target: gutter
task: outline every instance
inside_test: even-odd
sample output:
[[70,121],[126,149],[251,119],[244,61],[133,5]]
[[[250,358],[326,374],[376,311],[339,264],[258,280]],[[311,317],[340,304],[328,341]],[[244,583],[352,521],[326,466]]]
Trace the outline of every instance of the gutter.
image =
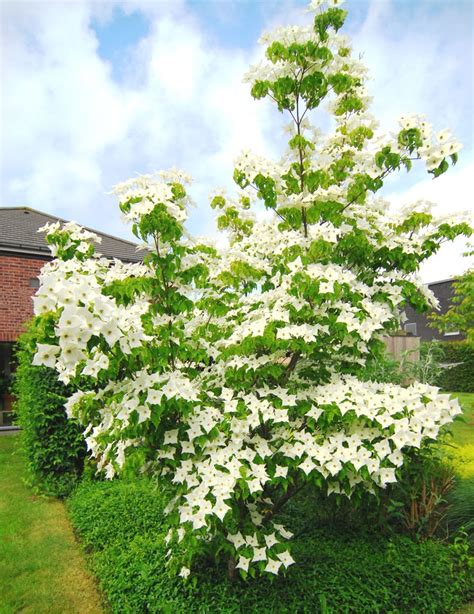
[[39,250],[41,249],[34,250],[25,248],[21,245],[16,246],[14,245],[10,246],[0,245],[0,253],[15,254],[24,254],[34,256],[40,256],[47,259],[52,259],[52,253],[48,250]]

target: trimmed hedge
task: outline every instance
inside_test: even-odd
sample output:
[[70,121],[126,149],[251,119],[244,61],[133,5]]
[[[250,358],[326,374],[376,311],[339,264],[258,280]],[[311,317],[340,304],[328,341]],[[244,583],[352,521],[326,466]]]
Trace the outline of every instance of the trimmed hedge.
[[61,497],[67,496],[76,484],[83,471],[86,448],[80,428],[76,423],[65,416],[64,404],[69,394],[68,390],[57,378],[55,371],[47,367],[31,365],[34,353],[34,332],[30,331],[21,336],[17,348],[17,365],[12,388],[15,399],[14,410],[22,430],[21,435],[27,468],[32,485],[38,488],[44,494]]
[[[212,567],[205,560],[196,566],[196,584],[168,575],[166,568],[165,528],[159,494],[151,482],[142,480],[137,482],[82,483],[70,498],[68,506],[73,525],[91,553],[91,565],[113,612],[142,613],[174,612],[199,613],[276,612],[348,612],[359,613],[382,612],[451,612],[470,597],[474,590],[463,547],[448,546],[432,541],[417,543],[406,537],[395,536],[390,539],[366,532],[316,527],[294,542],[292,550],[297,563],[288,570],[288,576],[229,584],[223,569]],[[301,519],[294,519],[301,527]]]
[[474,392],[474,348],[463,341],[459,342],[443,342],[442,345],[444,352],[444,357],[443,361],[447,363],[461,363],[451,367],[447,367],[441,371],[438,383],[443,389],[455,392]]

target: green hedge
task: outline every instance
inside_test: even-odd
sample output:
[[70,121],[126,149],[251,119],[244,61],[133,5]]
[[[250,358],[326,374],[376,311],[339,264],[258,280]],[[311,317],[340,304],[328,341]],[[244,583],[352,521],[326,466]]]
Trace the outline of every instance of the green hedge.
[[440,376],[438,384],[444,389],[455,392],[474,392],[474,348],[465,342],[444,342],[442,345],[444,352],[444,357],[443,361],[447,363],[461,363],[451,367],[444,368]]
[[62,497],[68,495],[82,474],[86,449],[81,430],[75,422],[67,419],[64,408],[64,404],[70,391],[58,380],[54,370],[43,366],[39,367],[31,365],[34,353],[34,332],[30,330],[21,337],[16,351],[17,367],[13,382],[13,391],[15,398],[14,410],[21,429],[22,445],[31,483],[44,494]]
[[292,550],[297,563],[290,568],[286,577],[229,584],[223,569],[211,567],[203,560],[198,567],[196,585],[168,575],[166,569],[165,530],[160,497],[152,483],[143,480],[136,483],[113,482],[109,483],[83,482],[73,494],[68,505],[73,525],[90,552],[90,562],[113,613],[133,613],[184,612],[188,613],[287,612],[365,613],[376,612],[452,612],[464,601],[468,600],[474,589],[465,560],[459,549],[432,541],[417,543],[402,535],[388,539],[370,532],[315,528],[294,542]]

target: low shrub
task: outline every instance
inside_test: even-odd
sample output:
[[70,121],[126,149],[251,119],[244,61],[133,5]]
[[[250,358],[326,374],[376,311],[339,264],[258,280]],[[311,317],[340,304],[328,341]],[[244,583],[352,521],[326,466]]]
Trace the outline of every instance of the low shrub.
[[[91,564],[113,612],[141,613],[176,612],[236,613],[245,612],[451,612],[471,595],[474,590],[462,541],[453,548],[431,540],[417,543],[407,537],[395,535],[389,539],[368,531],[313,526],[293,540],[292,549],[297,564],[289,568],[286,577],[229,583],[225,569],[213,566],[210,562],[202,559],[187,582],[167,573],[166,528],[162,522],[161,499],[152,482],[141,480],[136,483],[114,481],[109,483],[91,482],[80,485],[68,502],[73,525],[91,552]],[[293,530],[298,533],[304,524],[292,509],[288,511],[289,518],[294,518]]]
[[445,359],[445,351],[442,343],[436,340],[431,340],[433,341],[421,343],[420,348],[419,360],[413,363],[413,375],[415,379],[421,382],[435,385],[438,381],[443,369],[441,365]]
[[456,471],[450,457],[445,454],[444,447],[433,447],[423,446],[418,450],[412,450],[407,456],[404,466],[398,469],[398,480],[374,495],[368,494],[357,501],[343,497],[337,498],[330,497],[312,505],[318,510],[318,520],[320,524],[337,522],[361,529],[372,527],[388,536],[399,534],[407,535],[416,540],[421,540],[434,538],[446,540],[450,534],[446,521],[449,504],[449,495],[456,483]]
[[28,473],[31,484],[44,494],[61,497],[68,495],[78,480],[83,470],[86,449],[81,430],[73,420],[67,419],[64,408],[64,404],[70,392],[57,378],[56,372],[49,367],[32,365],[35,343],[35,332],[33,326],[19,340],[16,353],[17,367],[13,381],[13,393],[15,397],[14,410],[21,429],[22,446],[24,451]]
[[447,533],[446,524],[446,517],[448,505],[448,497],[455,484],[455,474],[453,466],[446,459],[443,455],[442,449],[421,446],[420,450],[413,451],[410,455],[409,459],[400,470],[399,480],[387,489],[388,498],[387,502],[389,519],[393,521],[398,521],[399,529],[406,531],[416,538],[446,537]]
[[386,383],[401,384],[407,381],[412,377],[411,364],[408,360],[398,360],[386,350],[382,350],[380,354],[369,359],[366,363],[364,371],[361,377],[367,381],[374,381]]
[[441,365],[444,360],[444,351],[443,344],[436,340],[420,343],[419,357],[415,358],[413,350],[403,352],[397,359],[386,349],[377,356],[373,357],[367,361],[363,378],[366,380],[405,385],[410,382],[417,381],[432,385],[436,385],[443,370]]

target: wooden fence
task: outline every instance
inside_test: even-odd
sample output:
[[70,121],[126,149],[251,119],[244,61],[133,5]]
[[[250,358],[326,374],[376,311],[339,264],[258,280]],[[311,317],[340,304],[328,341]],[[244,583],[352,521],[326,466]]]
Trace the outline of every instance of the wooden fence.
[[388,336],[384,337],[384,341],[387,351],[397,360],[401,360],[405,354],[410,362],[418,362],[420,357],[420,337],[410,336],[395,335],[393,336]]

